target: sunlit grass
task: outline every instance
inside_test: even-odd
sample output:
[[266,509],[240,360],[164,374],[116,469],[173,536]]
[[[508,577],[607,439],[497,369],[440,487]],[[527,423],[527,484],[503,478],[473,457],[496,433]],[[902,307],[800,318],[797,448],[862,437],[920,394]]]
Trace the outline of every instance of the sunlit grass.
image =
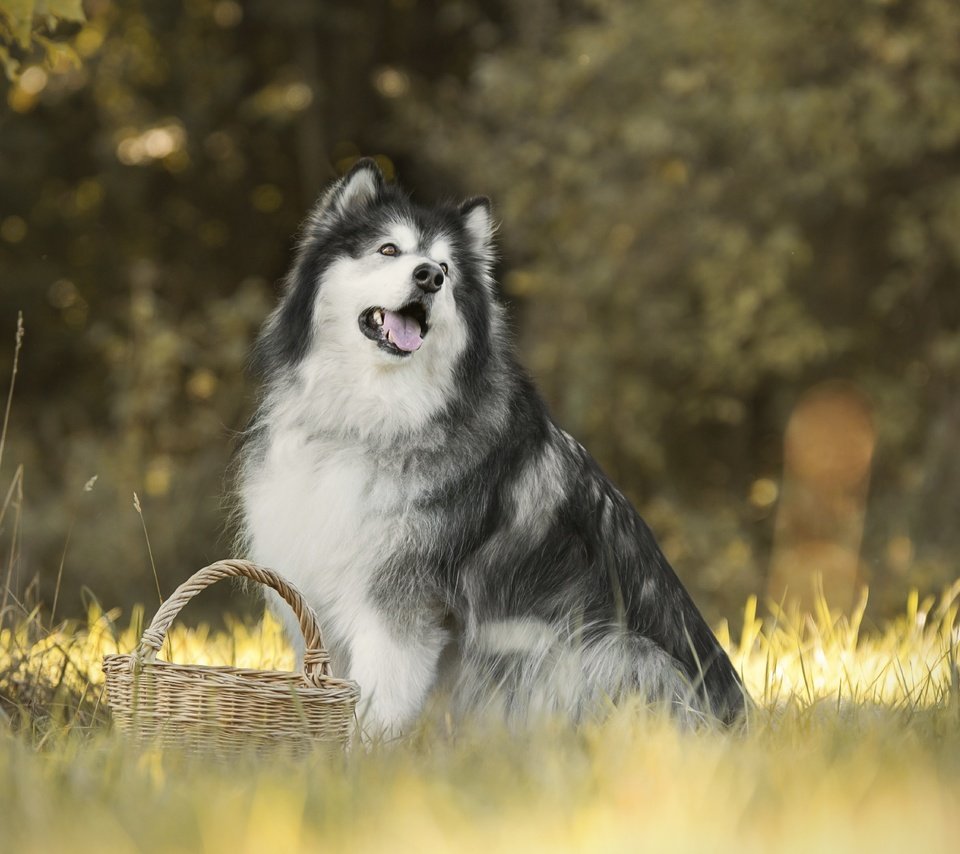
[[[724,626],[718,629],[758,706],[745,733],[682,730],[638,707],[621,708],[604,721],[575,730],[553,723],[519,735],[481,724],[450,735],[445,726],[427,727],[402,743],[355,749],[344,758],[215,765],[170,754],[132,752],[107,728],[99,663],[102,654],[133,649],[143,624],[141,611],[119,624],[117,614],[93,609],[85,622],[42,632],[34,615],[0,634],[0,686],[7,723],[0,725],[0,848],[15,850],[144,850],[275,851],[298,850],[762,851],[955,849],[960,802],[959,582],[937,599],[910,597],[903,614],[877,628],[864,627],[862,605],[851,615],[834,614],[822,601],[813,614],[777,609],[760,619],[753,600],[746,605],[741,636],[730,641]],[[174,626],[166,652],[174,661],[288,668],[293,661],[275,622],[229,623],[225,631]]]
[[863,630],[863,617],[867,601],[866,589],[851,615],[831,611],[822,595],[813,614],[772,606],[773,614],[762,620],[756,617],[756,602],[752,598],[745,608],[742,635],[731,649],[725,632],[720,632],[753,697],[771,709],[794,701],[807,706],[827,700],[840,704],[865,703],[913,709],[939,705],[948,699],[957,676],[957,647],[960,634],[957,617],[960,606],[960,580],[938,597],[929,597],[922,602],[915,590],[908,598],[905,611],[876,630]]

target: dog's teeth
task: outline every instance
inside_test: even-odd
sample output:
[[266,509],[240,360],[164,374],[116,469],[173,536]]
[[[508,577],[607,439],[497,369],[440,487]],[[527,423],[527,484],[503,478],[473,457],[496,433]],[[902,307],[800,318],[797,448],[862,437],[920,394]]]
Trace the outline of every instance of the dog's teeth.
[[384,317],[383,311],[378,309],[374,312],[373,317],[374,322],[379,326],[382,326]]

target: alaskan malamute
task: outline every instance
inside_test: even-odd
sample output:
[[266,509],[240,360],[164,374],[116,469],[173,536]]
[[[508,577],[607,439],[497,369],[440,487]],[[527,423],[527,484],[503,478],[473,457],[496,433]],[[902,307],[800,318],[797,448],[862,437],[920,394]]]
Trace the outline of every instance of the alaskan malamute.
[[737,673],[638,514],[581,445],[554,423],[526,373],[517,365],[492,278],[494,223],[485,197],[424,209],[386,181],[373,161],[363,160],[326,192],[306,221],[281,302],[264,325],[255,353],[266,386],[242,456],[240,486],[244,548],[253,560],[276,569],[296,583],[319,613],[336,673],[357,680],[363,693],[362,720],[370,730],[398,732],[410,726],[441,679],[456,710],[494,712],[514,724],[543,713],[576,718],[631,694],[669,705],[682,715],[732,721],[744,711],[744,694]]

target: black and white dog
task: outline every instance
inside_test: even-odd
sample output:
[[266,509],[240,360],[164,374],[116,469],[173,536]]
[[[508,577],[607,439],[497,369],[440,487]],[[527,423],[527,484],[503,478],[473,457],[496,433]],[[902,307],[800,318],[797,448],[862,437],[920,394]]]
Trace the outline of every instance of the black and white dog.
[[265,379],[263,398],[243,452],[240,485],[244,547],[252,559],[284,574],[300,587],[321,617],[336,672],[361,684],[363,722],[374,731],[401,731],[416,718],[441,676],[460,710],[494,710],[514,723],[545,712],[580,718],[597,705],[636,693],[689,715],[735,720],[746,703],[738,675],[640,517],[579,444],[555,424],[511,349],[491,275],[494,229],[488,200],[475,197],[458,206],[419,207],[384,179],[373,161],[362,161],[327,191],[307,220],[282,300],[265,325],[255,352]]

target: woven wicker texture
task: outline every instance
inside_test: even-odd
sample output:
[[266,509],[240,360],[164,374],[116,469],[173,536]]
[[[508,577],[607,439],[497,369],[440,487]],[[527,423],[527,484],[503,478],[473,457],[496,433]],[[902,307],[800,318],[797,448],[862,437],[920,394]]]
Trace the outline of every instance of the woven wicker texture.
[[[137,740],[195,751],[231,754],[276,747],[300,754],[318,745],[333,746],[346,744],[351,735],[359,689],[355,682],[332,677],[317,617],[297,589],[274,572],[240,560],[219,561],[199,571],[179,587],[159,609],[134,654],[105,656],[103,665],[109,702],[117,728]],[[305,641],[303,673],[252,670],[226,666],[181,665],[156,659],[170,626],[182,608],[201,590],[223,578],[243,577],[273,588],[293,608]]]

